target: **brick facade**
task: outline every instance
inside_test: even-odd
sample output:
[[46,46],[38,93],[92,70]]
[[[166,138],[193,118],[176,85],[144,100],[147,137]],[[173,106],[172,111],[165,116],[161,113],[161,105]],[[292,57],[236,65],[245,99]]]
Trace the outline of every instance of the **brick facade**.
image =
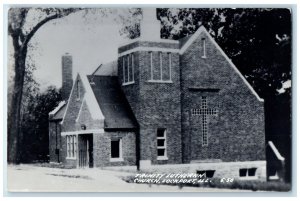
[[50,121],[49,124],[49,157],[50,162],[58,163],[62,161],[63,159],[62,154],[61,156],[62,151],[61,132],[61,126],[60,121]]
[[[182,100],[182,123],[184,162],[188,163],[192,160],[196,160],[219,159],[223,161],[242,161],[265,160],[264,106],[251,91],[204,32],[194,41],[181,57],[181,64],[182,68],[181,72]],[[216,108],[219,115],[207,117],[208,125],[208,145],[202,146],[202,116],[191,116],[191,110],[197,108],[201,108],[201,97],[207,97],[207,108]],[[203,52],[202,39],[206,40],[206,58],[202,58]]]
[[64,100],[68,99],[70,92],[72,88],[73,83],[72,64],[72,56],[68,54],[67,54],[63,56],[62,57],[62,99]]
[[[158,77],[160,62],[160,52],[162,55],[163,61],[163,67],[168,66],[168,62],[169,54],[171,54],[172,67],[171,76],[171,82],[159,83],[155,82],[151,82],[150,71],[150,53],[146,51],[142,51],[134,52],[134,84],[121,86],[123,90],[139,124],[139,142],[140,160],[150,160],[152,164],[178,163],[182,163],[181,150],[177,148],[181,146],[181,111],[180,88],[180,77],[179,54],[171,52],[174,48],[178,51],[178,44],[169,43],[140,42],[136,42],[123,47],[119,48],[119,53],[130,50],[133,48],[142,47],[168,48],[171,51],[162,52],[156,51],[152,51],[153,77],[154,80]],[[166,135],[167,149],[167,160],[157,160],[157,146],[156,133],[158,128],[165,128],[167,131]],[[118,74],[120,84],[122,85],[123,81],[123,64],[122,59],[129,54],[125,54],[123,57],[119,57]],[[168,72],[168,70],[163,70],[163,72]]]
[[[103,121],[97,120],[92,119],[90,112],[87,105],[86,100],[84,100],[86,90],[83,85],[82,79],[78,75],[73,86],[68,102],[66,113],[63,120],[62,132],[78,131],[82,130],[81,125],[83,124],[85,125],[87,130],[98,129],[103,128]],[[80,92],[79,97],[77,94],[77,84],[78,84]],[[80,116],[79,114],[80,111]]]
[[[73,132],[77,136],[79,151],[92,139],[92,147],[93,167],[118,166],[133,166],[143,162],[154,165],[192,163],[191,167],[198,167],[195,163],[209,164],[216,163],[208,167],[222,168],[222,164],[227,165],[223,172],[228,172],[230,168],[240,168],[245,163],[247,167],[256,164],[261,178],[265,177],[264,171],[265,149],[264,107],[263,103],[219,48],[211,39],[206,31],[201,31],[196,38],[191,38],[182,46],[181,42],[164,41],[158,42],[135,41],[119,48],[118,69],[118,83],[126,97],[138,126],[130,129],[107,128],[104,120],[94,119],[86,95],[87,89],[83,82],[82,77],[77,76],[72,89],[62,124],[61,149],[61,161],[71,167],[78,167],[80,158],[78,153],[76,159],[67,159],[66,135]],[[158,150],[157,131],[162,128],[166,130],[166,158],[158,157]],[[133,57],[133,67],[134,81],[124,83],[123,77],[124,59]],[[115,139],[122,139],[122,160],[116,161],[111,161],[111,141]],[[50,161],[57,160],[54,151],[54,123],[50,122]],[[192,40],[192,43],[183,51],[185,44]],[[197,110],[198,114],[193,114],[193,110]],[[89,135],[89,140],[85,140],[85,136]],[[205,54],[203,45],[205,39]],[[81,92],[78,98],[78,88]],[[96,84],[92,89],[97,90]],[[108,112],[106,118],[111,117]],[[207,145],[204,137],[207,136]]]
[[[135,139],[136,134],[132,132],[122,132],[118,131],[120,132],[106,132],[102,134],[98,134],[96,133],[93,135],[94,139],[94,155],[95,167],[114,166],[132,166],[136,165],[136,147],[135,143],[136,141],[136,137]],[[112,139],[122,139],[122,155],[123,161],[116,161],[112,162],[110,161],[111,155],[111,143],[110,143]]]

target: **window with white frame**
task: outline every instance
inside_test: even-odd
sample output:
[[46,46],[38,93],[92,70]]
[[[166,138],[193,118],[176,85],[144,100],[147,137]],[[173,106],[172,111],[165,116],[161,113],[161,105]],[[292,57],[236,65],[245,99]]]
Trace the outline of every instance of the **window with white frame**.
[[204,38],[202,38],[202,56],[200,57],[205,58],[206,58],[206,39]]
[[[170,82],[172,79],[172,55],[170,52],[160,52],[152,53],[154,52],[149,52],[150,64],[150,80],[148,81],[161,82]],[[155,64],[154,60],[157,61],[159,61],[158,63],[156,62]]]
[[158,128],[157,131],[157,159],[160,160],[167,159],[167,152],[166,147],[167,149],[166,138],[166,131],[168,131],[164,128]]
[[66,136],[67,142],[67,158],[76,158],[77,150],[77,142],[76,135],[68,135]]
[[123,160],[122,153],[122,139],[111,139],[111,157],[110,161],[121,161]]
[[133,54],[129,54],[122,57],[123,75],[123,84],[130,84],[134,83],[134,54],[132,53]]

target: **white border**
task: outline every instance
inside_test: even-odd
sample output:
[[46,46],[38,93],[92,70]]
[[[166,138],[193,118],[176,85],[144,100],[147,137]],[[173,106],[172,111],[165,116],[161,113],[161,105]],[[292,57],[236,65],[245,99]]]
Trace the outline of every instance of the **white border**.
[[[298,116],[299,110],[296,105],[299,95],[298,91],[300,87],[296,79],[298,75],[296,67],[297,61],[300,56],[299,51],[296,50],[300,43],[297,39],[297,30],[300,25],[300,15],[294,13],[292,16],[294,28],[292,32],[293,36],[293,63],[292,67],[293,75],[292,90],[293,98],[292,102],[293,106],[293,121],[293,139],[292,143],[293,147],[293,156],[292,173],[294,177],[292,187],[294,192],[282,193],[275,192],[223,193],[202,193],[200,190],[199,193],[178,193],[175,198],[173,192],[160,194],[158,193],[115,193],[93,193],[92,196],[101,196],[106,200],[115,200],[114,196],[124,196],[121,200],[128,201],[139,201],[142,199],[145,201],[153,201],[153,196],[157,196],[156,199],[165,201],[169,199],[173,201],[180,201],[186,197],[191,201],[197,201],[203,197],[208,200],[212,200],[221,199],[227,201],[239,201],[241,196],[243,200],[248,201],[253,200],[253,196],[258,200],[265,200],[267,196],[272,196],[271,200],[278,201],[282,201],[283,197],[289,197],[284,199],[297,201],[299,194],[299,189],[296,182],[300,180],[299,175],[296,171],[297,164],[300,165],[296,157],[299,150],[296,146],[300,144],[300,138],[296,136],[297,132],[297,124],[300,124]],[[0,76],[0,87],[4,90],[0,90],[0,101],[3,111],[0,115],[0,123],[3,134],[0,145],[4,149],[0,149],[0,153],[4,165],[0,167],[2,172],[1,177],[2,181],[0,185],[2,190],[2,200],[13,200],[38,201],[42,195],[44,201],[53,200],[54,195],[56,200],[67,200],[69,195],[73,201],[81,201],[83,196],[91,196],[91,194],[81,193],[57,193],[53,192],[43,193],[7,193],[7,186],[6,150],[7,130],[6,126],[7,120],[7,69],[5,68],[7,65],[7,21],[6,17],[7,13],[7,4],[16,4],[21,7],[24,4],[31,4],[35,3],[42,4],[46,2],[42,0],[3,0],[0,9],[0,13],[3,13],[4,20],[0,20],[1,27],[5,30],[1,31],[2,37],[1,41],[3,48],[0,49],[0,56],[3,60],[2,76]],[[130,0],[125,2],[118,0],[112,0],[108,1],[101,1],[101,3],[111,7],[121,6],[112,4],[122,4],[122,6],[129,6],[128,4],[136,5],[137,4],[145,6],[156,6],[163,3],[165,7],[179,7],[183,6],[188,7],[261,7],[283,7],[289,4],[296,4],[293,8],[295,13],[299,0],[287,0],[283,1],[277,0],[254,0],[250,1],[234,0],[229,1],[221,0],[202,0],[201,2],[194,0],[174,0],[170,1],[154,0],[146,0],[142,1],[134,0]],[[99,1],[93,0],[86,0],[84,6],[99,6]],[[67,0],[52,0],[51,3],[58,5],[66,5],[71,3]],[[77,6],[83,3],[81,0],[72,0],[73,6]],[[98,201],[99,197],[87,197],[83,199]],[[10,196],[9,198],[4,196]],[[104,198],[103,196],[109,196]]]

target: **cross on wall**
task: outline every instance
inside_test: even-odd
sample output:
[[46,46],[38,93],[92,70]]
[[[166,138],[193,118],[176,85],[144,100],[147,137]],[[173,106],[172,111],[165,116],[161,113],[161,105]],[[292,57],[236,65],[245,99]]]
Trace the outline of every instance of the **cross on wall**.
[[218,114],[218,110],[214,108],[208,108],[207,105],[207,97],[203,96],[202,95],[201,102],[201,108],[199,109],[193,109],[192,112],[192,116],[202,116],[202,145],[208,145],[208,136],[207,138],[208,130],[208,125],[207,118],[210,114],[210,116],[215,116]]

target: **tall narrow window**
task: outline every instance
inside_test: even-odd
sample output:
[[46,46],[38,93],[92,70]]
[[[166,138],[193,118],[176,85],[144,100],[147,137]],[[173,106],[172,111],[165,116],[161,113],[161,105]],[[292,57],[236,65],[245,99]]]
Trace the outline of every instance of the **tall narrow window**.
[[166,129],[162,128],[158,128],[157,131],[157,159],[160,160],[165,160],[167,159],[166,144]]
[[150,79],[149,81],[160,83],[171,83],[170,80],[171,82],[172,64],[172,54],[168,52],[169,53],[161,52],[155,52],[153,55],[153,52],[149,52],[150,64]]
[[70,148],[71,145],[70,140],[70,136],[66,136],[67,140],[67,157],[70,157],[71,155],[71,146]]
[[162,61],[163,63],[162,58],[162,52],[159,52],[159,56],[160,66],[160,80],[163,80],[163,67],[162,64],[163,66]]
[[169,62],[169,80],[171,81],[172,80],[171,76],[172,78],[172,57],[171,53],[168,53],[169,60],[168,58]]
[[122,140],[120,139],[112,139],[111,142],[111,157],[110,161],[112,162],[115,161],[121,161],[123,160],[122,155]]
[[122,63],[123,67],[123,84],[130,84],[134,83],[134,61],[133,54],[129,54],[125,56],[124,55]]
[[73,136],[69,136],[71,137],[71,157],[74,157],[74,137]]
[[134,81],[134,54],[131,55],[131,59],[132,71],[131,70],[132,73],[132,81]]
[[150,56],[150,72],[151,76],[150,79],[153,80],[153,53],[151,52],[149,52]]
[[81,81],[77,80],[76,85],[76,91],[77,99],[80,99],[80,94],[81,96],[80,91],[80,82]]
[[67,137],[66,135],[67,143],[67,158],[76,158],[77,152],[77,146],[76,135],[68,135]]
[[122,57],[122,61],[123,73],[123,83],[127,82],[124,80],[126,79],[125,76],[125,57]]
[[73,135],[74,141],[74,157],[76,157],[77,153],[77,142],[76,135]]
[[202,38],[202,49],[203,55],[202,53],[202,58],[206,58],[206,42],[205,38]]
[[127,82],[130,82],[131,80],[131,75],[130,77],[131,73],[130,74],[131,70],[131,66],[130,64],[131,58],[130,60],[130,55],[128,55],[127,58],[127,67],[128,65],[127,69],[127,73],[128,77]]
[[125,62],[125,70],[124,75],[125,73],[125,78],[124,83],[127,83],[128,81],[128,67],[129,69],[128,62],[128,56],[124,56]]

